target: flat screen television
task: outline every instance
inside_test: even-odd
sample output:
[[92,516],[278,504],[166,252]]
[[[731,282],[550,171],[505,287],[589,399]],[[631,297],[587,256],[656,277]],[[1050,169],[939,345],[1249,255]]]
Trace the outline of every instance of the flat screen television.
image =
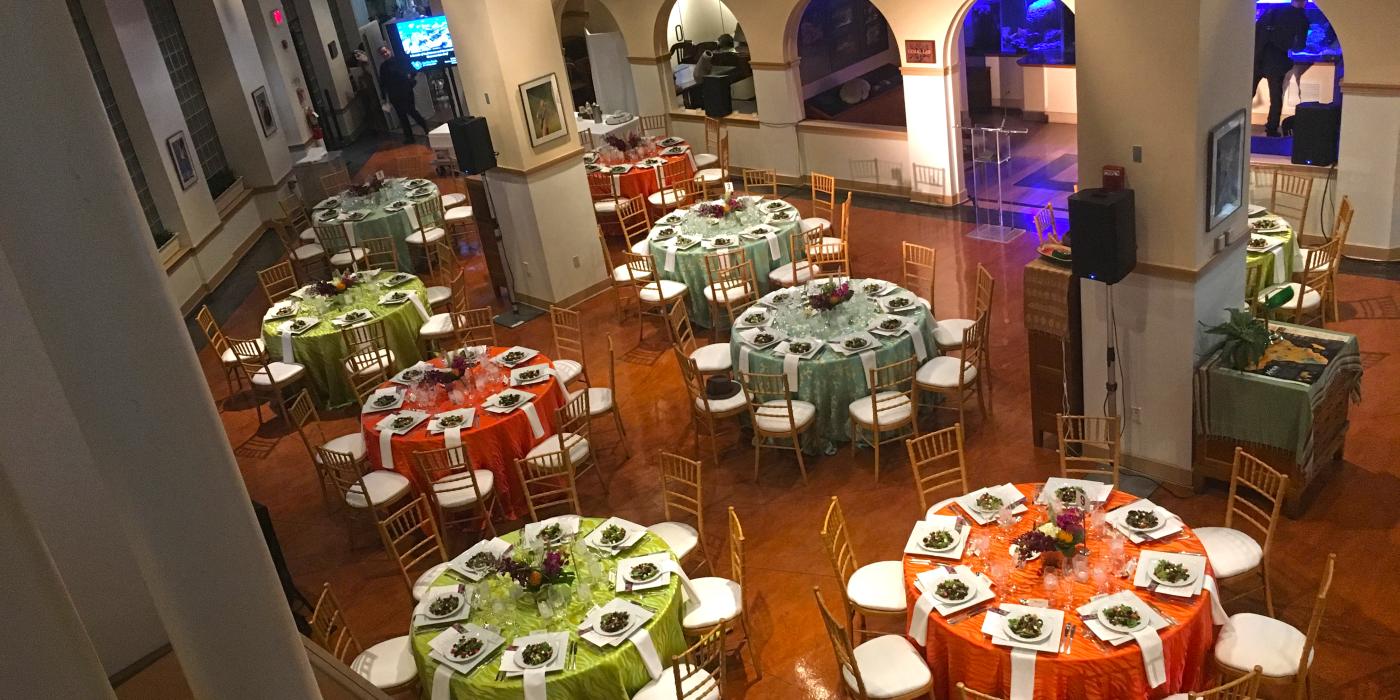
[[389,25],[400,55],[404,56],[416,70],[457,63],[453,43],[445,16],[434,16],[412,19],[400,20]]

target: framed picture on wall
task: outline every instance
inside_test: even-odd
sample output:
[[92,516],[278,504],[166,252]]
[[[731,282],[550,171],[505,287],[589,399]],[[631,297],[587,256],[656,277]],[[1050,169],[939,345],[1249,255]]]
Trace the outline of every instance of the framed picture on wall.
[[166,139],[167,147],[171,160],[183,189],[189,189],[198,179],[196,166],[193,160],[193,153],[184,131],[180,131]]
[[1241,207],[1246,186],[1246,150],[1248,138],[1246,114],[1244,110],[1240,110],[1209,131],[1208,140],[1207,193],[1207,229],[1213,229]]
[[277,131],[277,125],[269,102],[266,86],[260,86],[251,93],[253,104],[265,137],[269,137]]
[[537,146],[568,135],[563,104],[561,100],[555,73],[551,73],[519,85],[519,89],[530,138],[531,144]]

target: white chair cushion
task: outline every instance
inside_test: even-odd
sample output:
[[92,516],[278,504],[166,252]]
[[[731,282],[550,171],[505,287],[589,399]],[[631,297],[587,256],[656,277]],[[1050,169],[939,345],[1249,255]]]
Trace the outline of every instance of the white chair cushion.
[[581,463],[590,454],[590,445],[588,440],[579,435],[572,433],[562,433],[548,438],[530,450],[525,459],[533,464],[551,466],[560,466],[555,458],[546,456],[556,454],[560,448],[559,440],[561,435],[569,451],[569,458],[574,465]]
[[658,283],[649,283],[639,288],[639,296],[643,301],[652,302],[670,301],[686,293],[688,288],[684,283],[671,280],[659,280]]
[[727,579],[716,577],[702,577],[691,581],[698,603],[693,605],[683,617],[683,627],[688,630],[705,629],[733,619],[742,613],[743,605],[742,591],[739,584]]
[[732,358],[728,344],[716,343],[697,347],[689,356],[696,363],[699,373],[712,373],[728,371],[732,368]]
[[1285,284],[1272,286],[1259,293],[1256,301],[1262,305],[1268,297],[1285,287],[1289,287],[1293,289],[1294,294],[1293,298],[1277,308],[1287,310],[1296,310],[1301,302],[1304,310],[1317,308],[1321,303],[1321,295],[1316,290],[1298,283],[1294,282]]
[[814,404],[805,401],[791,400],[792,422],[788,419],[783,401],[776,399],[763,403],[763,407],[777,407],[778,411],[769,411],[766,415],[762,413],[756,413],[755,424],[759,429],[769,432],[786,432],[795,429],[799,431],[813,421],[817,410]]
[[618,200],[610,198],[606,199],[596,200],[593,203],[595,213],[608,214],[614,213],[619,209]]
[[362,353],[350,359],[346,359],[345,365],[348,370],[354,372],[354,366],[352,360],[361,365],[362,369],[355,376],[367,375],[379,367],[387,371],[396,362],[393,352],[386,349],[380,349],[369,352]]
[[1262,564],[1262,546],[1246,533],[1229,528],[1217,527],[1202,527],[1193,530],[1205,548],[1207,557],[1217,578],[1226,578],[1242,574]]
[[607,387],[591,387],[587,389],[588,393],[590,416],[594,417],[606,414],[612,410],[614,406],[614,397],[612,389]]
[[[659,677],[649,682],[632,695],[631,700],[677,700],[675,668],[667,667]],[[692,672],[692,667],[683,663],[680,667],[680,674],[685,677],[682,682],[686,700],[717,700],[721,697],[717,686],[700,695],[695,694],[698,689],[706,687],[713,682],[711,674],[702,668]]]
[[[963,362],[959,357],[941,356],[929,360],[919,367],[916,373],[916,380],[919,384],[933,387],[948,388],[958,387],[960,380],[959,372]],[[969,384],[976,378],[977,370],[976,365],[968,364],[965,373],[965,379]]]
[[1215,658],[1220,663],[1236,669],[1247,670],[1258,664],[1265,676],[1282,677],[1296,674],[1306,640],[1304,633],[1285,622],[1269,617],[1252,613],[1240,613],[1231,616],[1221,629],[1216,641]]
[[937,321],[932,335],[938,347],[949,349],[961,348],[964,331],[976,322],[970,319],[946,319]]
[[713,165],[717,164],[719,160],[718,155],[707,153],[692,153],[696,169],[701,169],[708,168]]
[[324,249],[319,244],[313,243],[308,243],[299,246],[293,250],[292,257],[297,260],[307,260],[317,258],[324,255]]
[[461,193],[451,193],[440,196],[443,209],[449,209],[464,204],[466,201],[466,195]]
[[812,279],[815,275],[820,273],[820,267],[804,260],[796,264],[796,272],[794,276],[794,264],[785,264],[769,272],[769,279],[771,283],[780,286],[789,287],[799,283],[804,283]]
[[453,329],[451,317],[450,313],[439,313],[432,316],[420,327],[420,336],[426,338],[434,338],[449,335],[453,333]]
[[299,234],[299,240],[312,243],[315,243],[319,241],[314,228],[305,228]]
[[[362,476],[366,493],[362,493],[357,490],[348,491],[344,497],[347,504],[355,508],[366,508],[371,504],[378,506],[393,502],[410,491],[411,483],[407,478],[392,470],[374,469]],[[365,501],[368,494],[369,504]]]
[[678,188],[667,188],[648,195],[647,199],[648,203],[654,206],[659,207],[673,206],[679,203],[686,195],[685,190]]
[[422,597],[432,585],[446,570],[448,566],[448,562],[443,562],[432,567],[427,570],[415,580],[411,593],[415,602],[421,601]]
[[702,292],[705,298],[713,302],[724,303],[741,297],[749,291],[741,284],[734,284],[724,285],[717,283],[706,286]]
[[840,246],[845,245],[841,238],[826,236],[820,237],[820,245],[824,247]]
[[648,238],[643,238],[630,247],[631,252],[638,255],[648,255],[650,251],[650,242]]
[[352,661],[351,668],[373,685],[381,690],[395,688],[412,682],[417,675],[417,669],[411,652],[409,636],[402,636],[378,643],[365,650]]
[[685,523],[670,521],[666,521],[652,525],[647,528],[649,532],[658,537],[670,548],[678,559],[682,559],[690,553],[697,546],[699,539],[699,533],[695,528]]
[[331,256],[329,261],[332,266],[341,267],[347,266],[359,261],[365,257],[365,248],[354,247]]
[[918,301],[927,309],[931,309],[931,304],[929,300],[921,296],[917,296]]
[[696,172],[696,177],[707,183],[723,182],[726,179],[724,171],[719,168],[706,168]]
[[825,218],[819,217],[806,217],[801,220],[800,230],[807,231],[819,226],[824,230],[831,230],[831,222]]
[[251,376],[251,383],[256,386],[267,387],[285,384],[301,377],[306,370],[302,364],[278,362],[270,362],[265,369],[260,369]]
[[906,609],[906,601],[902,563],[897,560],[875,562],[862,566],[853,573],[846,587],[847,594],[852,603],[866,609],[881,611],[900,611]]
[[444,215],[444,221],[451,222],[463,221],[473,218],[473,211],[471,206],[463,204],[447,210]]
[[[231,347],[222,352],[220,356],[220,360],[223,364],[230,365],[234,365],[239,364],[239,360]],[[265,355],[265,345],[263,339],[259,338],[255,339],[259,352],[259,356]]]
[[630,269],[628,265],[624,264],[615,267],[612,272],[613,279],[617,282],[626,283],[650,278],[650,272],[646,271],[639,271],[635,272]]
[[450,287],[442,286],[433,286],[425,288],[429,306],[435,306],[439,304],[448,302],[451,297],[451,291]]
[[747,400],[745,393],[741,390],[731,397],[723,399],[702,399],[698,398],[695,400],[696,406],[702,410],[707,410],[711,413],[727,413],[746,406]]
[[411,245],[425,245],[438,242],[446,238],[446,233],[444,229],[439,227],[432,227],[411,233],[405,237],[405,242]]
[[[357,460],[363,458],[366,453],[366,444],[362,433],[357,432],[337,437],[325,443],[322,447],[327,450],[345,454],[349,454]],[[317,462],[321,462],[319,454],[315,457]]]
[[956,498],[948,498],[931,505],[926,512],[926,519],[938,513],[938,512],[956,501]]
[[581,363],[568,359],[558,359],[553,361],[553,366],[557,374],[558,379],[563,383],[567,384],[575,380],[582,374],[583,370]]
[[[476,494],[469,484],[463,483],[468,479],[468,475],[464,473],[459,473],[434,482],[433,487],[439,506],[445,509],[461,508],[476,503],[477,499]],[[494,473],[488,470],[473,470],[472,475],[476,481],[476,488],[484,498],[494,490]]]
[[[877,395],[877,399],[883,401],[897,397],[897,399],[882,404],[879,411],[880,425],[885,426],[896,425],[907,420],[912,414],[912,404],[907,396],[902,395],[898,392],[886,391]],[[874,425],[875,411],[870,396],[866,395],[850,403],[848,408],[851,416],[858,422],[865,425]]]
[[[881,635],[861,644],[852,651],[855,663],[859,670],[868,696],[872,698],[894,698],[909,695],[931,683],[931,673],[926,662],[909,641],[899,635]],[[844,668],[843,675],[848,686],[853,689],[857,688],[856,679]]]

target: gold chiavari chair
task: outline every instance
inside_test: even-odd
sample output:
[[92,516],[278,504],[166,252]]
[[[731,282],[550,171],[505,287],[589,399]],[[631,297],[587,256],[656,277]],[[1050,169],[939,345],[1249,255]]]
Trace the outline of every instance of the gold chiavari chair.
[[270,396],[274,401],[274,412],[278,415],[286,416],[285,391],[294,386],[305,377],[306,369],[302,364],[273,361],[268,354],[261,339],[242,339],[226,338],[243,375],[248,380],[255,399],[255,410],[260,424],[262,424],[260,395]]
[[[961,343],[963,332],[985,313],[990,318],[989,311],[993,301],[995,281],[986,268],[979,263],[977,269],[977,277],[974,309],[972,318],[950,318],[936,321],[933,335],[935,342],[941,351],[957,350],[963,348]],[[930,297],[929,302],[935,301]],[[931,314],[934,309],[930,307]]]
[[563,405],[555,411],[558,432],[537,445],[526,454],[525,461],[532,465],[542,464],[557,469],[566,469],[576,478],[595,470],[603,490],[607,493],[607,484],[603,476],[590,440],[591,434],[589,392],[579,391],[570,396]]
[[1245,271],[1245,304],[1252,313],[1258,313],[1258,295],[1265,289],[1264,267],[1260,264],[1246,264]]
[[[805,254],[808,262],[814,266],[813,274],[817,278],[828,278],[835,277],[850,278],[850,266],[847,246],[838,238],[823,236],[813,241],[809,234],[807,241]],[[805,230],[822,230],[814,227],[810,219],[804,219],[802,224]]]
[[[763,448],[789,450],[795,453],[803,481],[807,483],[807,477],[800,436],[815,423],[816,407],[809,402],[793,399],[792,395],[798,392],[799,386],[789,386],[787,373],[769,374],[751,373],[741,369],[739,380],[744,389],[753,430],[754,464],[754,479],[759,479],[760,453]],[[786,440],[791,442],[791,446],[771,442],[775,440]]]
[[586,175],[595,216],[601,225],[604,221],[617,222],[620,207],[628,201],[614,192],[612,176],[606,171],[591,172]]
[[257,275],[263,292],[270,306],[287,297],[299,287],[292,265],[288,260],[282,260],[274,265],[258,271]]
[[834,245],[839,244],[843,246],[849,246],[849,222],[852,203],[853,193],[849,192],[838,208],[838,214],[840,226],[838,230],[833,230],[822,236],[822,244],[827,245]]
[[903,277],[903,286],[914,292],[921,303],[933,314],[933,305],[935,290],[936,252],[933,248],[904,241],[902,245]]
[[390,375],[387,366],[373,354],[347,355],[342,362],[340,367],[344,380],[351,388],[358,402],[363,405],[377,388],[387,382]]
[[872,368],[866,375],[870,393],[851,402],[848,407],[852,433],[851,449],[853,458],[862,440],[874,449],[875,483],[879,480],[881,445],[902,438],[909,429],[917,437],[919,433],[915,408],[918,404],[914,376],[918,360],[911,355],[905,359]]
[[399,271],[400,268],[396,245],[392,237],[385,237],[366,239],[359,241],[366,252],[365,263],[366,268],[377,268],[390,271]]
[[673,656],[671,666],[664,670],[660,677],[649,682],[635,694],[633,698],[673,698],[677,700],[721,700],[725,681],[725,636],[723,628],[717,628],[702,636],[681,654]]
[[546,513],[554,509],[562,509],[559,514],[567,513],[581,514],[576,485],[576,475],[570,464],[566,453],[559,452],[546,455],[549,459],[530,462],[522,458],[515,462],[517,475],[524,493],[531,521],[537,522],[547,517]]
[[[1224,526],[1195,528],[1195,533],[1202,543],[1221,588],[1231,587],[1245,581],[1256,581],[1260,584],[1238,593],[1226,601],[1237,599],[1262,588],[1265,593],[1266,610],[1271,617],[1274,613],[1270,580],[1270,549],[1289,478],[1238,447],[1235,451]],[[1253,530],[1252,534],[1241,528]]]
[[1108,477],[1115,490],[1119,487],[1121,463],[1120,418],[1116,416],[1090,416],[1057,414],[1057,427],[1059,450],[1060,476],[1064,478],[1083,477]]
[[615,368],[615,348],[611,334],[607,334],[608,352],[608,384],[602,387],[587,385],[585,389],[589,396],[590,422],[610,416],[618,435],[618,440],[624,451],[626,459],[630,459],[630,450],[618,403],[617,384]]
[[462,272],[458,267],[458,261],[457,256],[450,241],[441,241],[432,247],[435,260],[435,276],[428,280],[429,284],[425,289],[430,314],[437,314],[446,308],[453,297],[452,281]]
[[419,579],[435,566],[443,564],[450,558],[434,523],[431,509],[426,498],[419,495],[378,523],[379,535],[389,557],[394,562],[411,594],[417,592],[415,599],[419,598],[444,567],[440,567],[430,575],[430,580],[419,583]]
[[633,271],[625,264],[615,266],[611,249],[601,226],[599,226],[597,232],[606,270],[608,271],[610,284],[615,296],[619,322],[622,318],[624,302],[624,291],[635,292],[637,288]]
[[717,181],[713,182],[708,180],[703,176],[697,173],[686,185],[687,191],[692,193],[691,202],[697,202],[714,200],[722,198],[722,186]]
[[328,257],[328,263],[333,269],[357,268],[363,261],[365,254],[364,248],[352,245],[345,223],[340,221],[324,222],[316,221],[314,227],[319,244],[323,249]]
[[494,473],[485,469],[475,469],[465,447],[460,445],[414,453],[414,468],[420,484],[430,487],[430,503],[435,521],[442,532],[455,525],[479,525],[479,529],[491,537],[496,535],[494,520],[497,498]]
[[[701,561],[713,574],[713,568],[705,541],[704,530],[704,503],[702,483],[702,463],[698,460],[693,460],[664,450],[658,457],[662,495],[666,521],[647,526],[648,531],[663,540],[681,563],[698,548],[701,555]],[[694,525],[674,519],[673,513],[689,515],[694,520]]]
[[1240,677],[1207,690],[1191,691],[1185,694],[1187,700],[1257,700],[1262,672],[1262,667],[1256,664],[1250,672]]
[[665,136],[669,128],[669,121],[667,113],[660,114],[640,115],[640,125],[644,135],[652,135]]
[[[638,286],[639,317],[652,316],[660,316],[664,320],[673,303],[685,303],[684,296],[689,292],[686,283],[673,280],[660,279],[656,273],[654,258],[648,254],[637,254],[630,251],[624,251],[624,258],[627,266],[635,273]],[[639,318],[639,343],[643,340],[645,329],[643,318]]]
[[974,690],[966,687],[964,683],[960,681],[956,685],[960,695],[961,700],[1006,700],[998,696],[991,695]]
[[594,135],[591,129],[584,129],[579,131],[579,142],[581,147],[590,150],[596,149]]
[[[871,631],[864,625],[869,617],[897,618],[903,620],[906,607],[904,592],[902,563],[897,560],[878,561],[861,566],[851,544],[850,533],[838,497],[832,496],[822,526],[821,537],[837,578],[841,583],[849,622],[855,635],[870,635]],[[854,626],[858,618],[861,623],[860,627]]]
[[[969,492],[963,446],[963,435],[961,423],[951,427],[910,439],[906,444],[921,509],[927,518],[952,503],[957,496]],[[951,495],[935,502],[933,494],[945,491]]]
[[[197,323],[205,335],[212,349],[218,356],[221,368],[225,376],[228,389],[228,396],[233,396],[236,385],[241,387],[244,379],[238,357],[234,353],[230,344],[207,305],[202,305],[196,316]],[[265,352],[265,346],[261,338],[253,340]]]
[[702,291],[710,309],[712,340],[717,340],[721,320],[731,323],[758,300],[759,289],[754,272],[753,261],[748,259],[743,247],[708,253],[703,257],[707,287]]
[[[1330,308],[1333,322],[1340,320],[1337,296],[1337,275],[1345,248],[1354,212],[1348,196],[1344,195],[1338,208],[1332,231],[1331,239],[1337,240],[1335,253],[1330,256],[1329,274],[1322,303]],[[1318,271],[1307,267],[1308,257],[1312,249],[1304,248],[1299,250],[1297,261],[1302,263],[1302,269],[1295,271],[1294,278],[1300,281]],[[1325,256],[1313,259],[1314,264],[1325,262]]]
[[329,489],[333,484],[321,465],[320,458],[317,448],[323,447],[328,450],[350,455],[355,458],[363,460],[366,453],[366,447],[363,434],[358,431],[327,440],[316,408],[309,390],[303,388],[288,407],[289,422],[296,431],[316,471],[318,482],[322,492],[323,502],[329,498]]
[[325,583],[316,601],[309,624],[312,640],[377,688],[387,694],[396,694],[413,688],[417,682],[417,671],[411,649],[411,640],[407,635],[386,640],[364,649],[349,628],[329,583]]
[[[703,184],[705,190],[704,199],[711,199],[722,195],[724,183],[729,181],[730,164],[729,143],[729,136],[725,134],[718,138],[717,161],[708,166],[701,163],[700,156],[709,154],[696,154],[696,165],[699,169],[696,173],[696,181]],[[708,193],[712,187],[719,193],[713,196]]]
[[412,493],[412,484],[408,478],[392,470],[367,468],[363,454],[357,458],[353,453],[332,450],[323,445],[316,448],[320,466],[338,496],[338,508],[347,516],[347,525],[352,525],[356,518],[369,518],[378,530],[383,520],[393,513],[393,507]]
[[693,154],[695,164],[698,169],[710,168],[723,159],[722,150],[720,145],[722,136],[727,139],[727,134],[722,132],[721,123],[718,119],[706,116],[704,120],[705,134],[705,152]]
[[646,197],[646,202],[652,206],[662,211],[691,205],[695,201],[696,193],[690,185],[693,179],[688,160],[681,158],[675,158],[660,166],[661,184],[662,188]]
[[824,231],[831,233],[823,235],[834,235],[832,228],[836,212],[836,192],[835,177],[825,174],[813,172],[809,174],[809,181],[812,204],[812,215],[801,220],[804,229],[818,224]]
[[1061,238],[1057,231],[1057,225],[1055,220],[1053,203],[1048,203],[1043,207],[1037,210],[1033,216],[1033,222],[1038,242],[1045,243],[1061,244]]
[[[813,592],[848,695],[858,700],[905,700],[925,696],[931,697],[932,676],[922,656],[904,637],[897,635],[881,635],[856,647],[852,648],[852,635],[832,614],[826,604],[819,587],[813,586]],[[878,688],[877,695],[871,696],[872,686]],[[865,669],[860,665],[864,656]]]
[[806,283],[821,273],[821,269],[806,257],[806,252],[814,246],[821,247],[821,228],[814,226],[809,228],[802,227],[789,233],[789,250],[791,254],[789,262],[770,271],[768,277],[772,285],[783,287],[791,287]]
[[493,347],[499,345],[493,321],[493,309],[489,307],[478,307],[459,312],[455,311],[451,312],[454,342],[459,346],[483,345]]
[[449,210],[456,207],[463,206],[468,204],[468,197],[465,191],[465,183],[464,178],[455,176],[450,179],[451,187],[454,189],[464,190],[459,192],[449,192],[445,194],[441,194],[442,184],[439,184],[440,190],[439,202],[444,210]]
[[1278,167],[1250,164],[1250,190],[1249,194],[1251,203],[1268,205],[1271,199],[1274,188],[1275,176],[1278,171]]
[[934,405],[936,409],[956,410],[958,415],[957,422],[965,425],[965,406],[970,399],[976,396],[984,421],[988,416],[989,408],[981,386],[987,381],[983,347],[988,320],[985,315],[963,331],[962,347],[963,352],[961,357],[945,355],[929,359],[916,371],[916,381],[919,391],[941,395],[951,400],[952,408],[947,400]]
[[[476,228],[476,221],[474,217],[474,209],[466,195],[461,195],[464,199],[455,205],[443,204],[446,208],[440,225],[447,231],[449,242],[456,247],[466,247],[472,238],[480,240],[480,236],[473,233]],[[445,195],[449,197],[454,195]]]
[[747,615],[743,588],[746,571],[744,553],[745,536],[735,509],[728,506],[730,578],[714,576],[692,579],[697,605],[687,607],[682,619],[682,627],[691,636],[708,634],[716,630],[721,630],[726,634],[738,625],[744,632],[743,648],[747,646],[757,679],[762,677],[762,670],[757,653],[753,646],[753,637],[747,624]]
[[287,231],[289,236],[296,236],[291,240],[296,240],[302,243],[316,243],[315,231],[312,227],[308,211],[297,194],[290,191],[278,199],[279,208],[284,216],[276,223]]
[[695,363],[698,371],[701,375],[727,373],[732,367],[732,359],[728,343],[713,343],[699,346],[695,336],[686,305],[682,303],[673,305],[667,313],[667,324],[673,347],[681,357],[688,358]]
[[555,306],[550,306],[551,325],[554,341],[553,366],[559,381],[566,387],[576,380],[581,379],[586,386],[591,384],[587,375],[583,325],[580,312]]
[[394,354],[388,347],[387,335],[382,317],[373,320],[345,327],[340,333],[347,349],[347,360],[344,364],[347,370],[353,372],[364,372],[370,367],[376,367],[387,373],[395,365],[396,359]]
[[[1233,614],[1219,631],[1214,652],[1216,666],[1227,676],[1244,675],[1247,669],[1260,668],[1260,686],[1291,687],[1295,700],[1311,698],[1311,678],[1320,629],[1334,575],[1336,553],[1329,553],[1306,631],[1302,631],[1283,621],[1251,613]],[[1278,697],[1272,693],[1266,693],[1271,697]]]
[[648,238],[652,225],[649,211],[642,195],[637,195],[622,202],[617,212],[618,224],[623,234],[627,247],[627,251],[641,255],[649,255],[650,248]]
[[744,194],[769,197],[778,199],[778,187],[776,171],[772,169],[750,169],[743,169],[742,176]]
[[1269,208],[1270,213],[1288,221],[1293,228],[1294,236],[1300,236],[1304,233],[1314,179],[1309,175],[1299,175],[1281,171],[1275,173]]
[[465,269],[461,269],[449,280],[448,297],[445,303],[446,310],[435,313],[420,327],[419,337],[431,348],[443,342],[452,342],[458,333],[454,314],[466,312],[469,308],[470,294]]
[[286,259],[290,261],[298,279],[304,281],[320,277],[325,274],[327,262],[324,249],[314,240],[315,228],[308,229],[313,235],[313,242],[304,242],[297,238],[291,227],[274,226],[273,230],[286,255]]
[[411,204],[416,222],[415,230],[404,239],[410,250],[410,259],[415,252],[421,254],[430,276],[433,274],[434,257],[432,253],[435,244],[447,241],[447,233],[444,227],[445,212],[440,199],[433,198],[422,201],[416,201]]
[[350,185],[350,181],[348,171],[342,167],[319,177],[323,192],[328,196],[336,195],[348,189]]
[[746,412],[747,398],[745,392],[741,390],[726,398],[709,398],[706,392],[706,383],[694,360],[686,356],[678,346],[674,350],[687,391],[693,426],[695,430],[695,447],[698,454],[701,450],[700,440],[702,432],[708,436],[712,460],[718,464],[718,457],[716,445],[718,426],[717,421],[738,416]]
[[1290,282],[1269,287],[1259,292],[1256,298],[1256,307],[1263,307],[1266,299],[1286,287],[1291,288],[1293,296],[1271,313],[1291,314],[1290,322],[1302,325],[1316,319],[1321,326],[1325,326],[1329,307],[1323,300],[1332,294],[1331,287],[1342,241],[1336,236],[1322,245],[1307,250],[1302,274],[1302,282]]

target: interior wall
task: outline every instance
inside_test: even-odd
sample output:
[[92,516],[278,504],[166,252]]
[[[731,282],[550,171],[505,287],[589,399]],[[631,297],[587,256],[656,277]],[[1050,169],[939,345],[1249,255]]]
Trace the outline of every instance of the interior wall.
[[732,11],[720,0],[678,0],[671,10],[667,24],[666,35],[673,43],[677,26],[682,28],[684,37],[694,42],[716,41],[721,34],[727,33],[732,35],[738,22]]
[[282,8],[281,0],[243,0],[268,82],[269,93],[276,116],[278,132],[289,149],[304,146],[311,138],[311,132],[303,115],[303,110],[309,103],[305,94],[306,83],[292,42],[289,24],[285,19],[280,25],[273,22],[272,13]]

